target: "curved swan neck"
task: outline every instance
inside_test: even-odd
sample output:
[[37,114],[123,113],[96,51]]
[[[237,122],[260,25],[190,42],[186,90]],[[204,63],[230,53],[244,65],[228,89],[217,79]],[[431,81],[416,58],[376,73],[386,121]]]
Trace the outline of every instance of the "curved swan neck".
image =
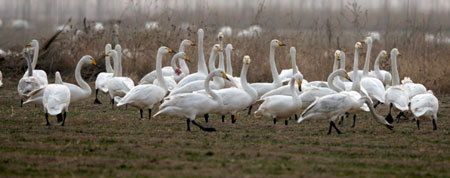
[[338,60],[336,56],[336,54],[334,58],[333,68],[333,72],[335,72],[338,68]]
[[242,67],[240,76],[241,84],[242,88],[252,97],[252,99],[256,100],[257,98],[257,93],[255,89],[248,84],[247,79],[247,73],[249,65],[244,62],[243,67]]
[[222,70],[225,70],[224,56],[223,51],[219,51],[218,53],[219,59],[219,64],[218,68]]
[[380,71],[379,65],[379,61],[381,58],[382,57],[382,53],[380,53],[377,57],[374,63],[374,71],[377,77],[378,78],[382,78],[382,75]]
[[91,89],[87,82],[84,81],[81,75],[81,70],[83,65],[89,61],[89,58],[85,56],[78,62],[78,63],[75,70],[75,75],[76,81],[80,88],[90,93],[91,91]]
[[179,51],[177,52],[185,52],[185,46],[183,42],[182,41],[179,47]]
[[201,29],[199,29],[198,34],[198,71],[205,74],[208,74],[208,70],[207,69],[203,52],[203,30]]
[[159,51],[161,50],[158,50],[156,64],[156,69],[157,79],[159,84],[166,92],[168,91],[168,87],[166,82],[163,76],[162,71],[162,55]]
[[[331,73],[328,78],[327,81],[329,88],[335,91],[340,92],[344,90],[340,88],[335,86],[333,80],[334,82],[334,80],[338,75],[338,71],[334,71],[336,72]],[[337,82],[342,82],[339,80],[337,80]]]
[[231,48],[228,48],[227,46],[226,51],[226,74],[230,75],[231,77],[233,74],[231,60]]
[[[176,63],[177,58],[178,60],[178,55],[174,55],[171,60],[171,66],[174,72],[175,71],[176,71],[177,68]],[[181,63],[181,60],[180,61]]]
[[400,84],[399,73],[398,74],[397,63],[397,55],[393,55],[391,54],[392,72],[393,77],[392,80],[392,86],[395,86]]
[[345,71],[345,65],[346,61],[345,54],[344,52],[341,52],[340,68],[340,69],[344,69]]
[[218,96],[215,92],[211,90],[210,86],[210,82],[213,77],[216,74],[213,72],[211,72],[207,77],[204,82],[204,86],[205,90],[213,99],[213,100],[217,101],[221,104],[223,103],[222,98]]
[[296,81],[295,77],[292,77],[290,81],[290,87],[292,98],[294,103],[298,103],[299,102],[298,100],[299,96],[298,98],[298,93],[296,88],[295,85]]
[[[209,64],[209,70],[212,71],[216,70],[215,63],[215,59],[217,58],[218,54],[218,53],[215,49],[215,47],[213,47],[210,55]],[[213,77],[213,81],[219,85],[219,86],[223,86],[224,84],[224,80],[221,78],[217,77]]]
[[111,65],[110,56],[105,56],[105,66],[107,73],[113,73],[114,71]]
[[[179,64],[182,71],[185,75],[185,76],[189,74],[190,73],[189,68],[187,65],[185,60],[183,59],[179,59],[178,62],[179,60]],[[185,52],[185,46],[183,42],[180,44],[179,51],[180,52]],[[175,65],[176,67],[176,64]]]
[[280,81],[278,73],[275,62],[275,50],[274,46],[270,45],[270,50],[269,59],[271,71],[272,73],[273,81],[278,87],[282,85],[281,81]]
[[359,91],[359,81],[358,68],[359,52],[358,48],[355,48],[354,58],[353,75],[353,80],[352,87],[351,89],[355,91]]
[[28,76],[33,76],[33,69],[30,57],[29,58],[29,54],[24,54],[24,57],[26,60],[28,68],[27,70],[28,72]]
[[114,66],[113,77],[120,77],[119,72],[119,67],[120,69],[119,64],[120,66],[119,62],[119,59],[118,59],[116,51],[110,51],[110,56],[112,56],[114,62]]
[[39,53],[39,45],[38,41],[34,40],[33,39],[33,43],[32,41],[34,48],[33,59],[32,63],[32,67],[34,70],[37,64]]
[[372,46],[372,43],[370,42],[369,41],[366,55],[364,66],[363,72],[363,76],[367,76],[369,71],[370,65],[370,58]]

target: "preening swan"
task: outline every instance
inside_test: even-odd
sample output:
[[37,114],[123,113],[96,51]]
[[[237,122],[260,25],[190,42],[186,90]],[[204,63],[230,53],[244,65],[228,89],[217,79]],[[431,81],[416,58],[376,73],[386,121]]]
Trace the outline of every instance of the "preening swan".
[[[34,48],[33,57],[32,63],[33,75],[34,76],[40,81],[41,85],[47,85],[48,83],[47,75],[45,71],[41,70],[37,70],[35,69],[36,67],[39,55],[39,42],[36,40],[32,40],[31,42],[27,44],[27,47],[32,47]],[[24,76],[26,76],[28,71],[26,72],[25,72]]]
[[[291,92],[291,96],[281,95],[276,95],[270,96],[260,100],[264,101],[259,107],[257,111],[254,112],[256,117],[264,116],[273,119],[275,125],[277,119],[285,119],[287,126],[287,119],[293,115],[301,109],[302,103],[301,99],[298,96],[298,90],[301,90],[302,79],[303,77],[297,72],[291,79],[289,84]],[[297,88],[295,85],[296,81],[298,83]]]
[[114,50],[110,50],[106,55],[106,56],[110,56],[113,58],[114,62],[114,73],[112,78],[108,79],[107,83],[107,87],[110,95],[112,107],[113,110],[114,108],[114,97],[118,96],[121,97],[126,96],[124,95],[134,87],[134,81],[127,77],[123,77],[119,74],[120,66],[118,55],[116,51]]
[[[29,53],[24,51],[23,56],[27,62],[28,67],[27,71],[23,77],[19,80],[18,86],[18,90],[19,96],[21,100],[21,107],[22,107],[24,99],[28,99],[27,95],[28,95],[33,91],[40,88],[46,84],[41,84],[41,81],[34,75],[34,71],[32,65]],[[33,104],[38,104],[42,103],[41,101],[37,101]]]
[[438,100],[429,89],[428,93],[423,94],[419,94],[415,96],[411,99],[411,110],[413,114],[416,119],[416,121],[418,129],[420,129],[420,120],[425,119],[431,119],[433,124],[433,130],[437,130],[436,120],[437,122],[437,114],[439,106],[439,104]]
[[218,69],[211,72],[207,77],[204,82],[204,87],[207,94],[202,93],[198,92],[194,93],[185,93],[177,95],[169,96],[165,99],[162,105],[160,105],[159,110],[154,116],[155,117],[162,115],[167,115],[180,117],[187,118],[187,130],[190,131],[190,122],[197,126],[204,131],[216,131],[216,128],[211,128],[205,127],[197,123],[195,119],[197,115],[203,115],[209,113],[213,113],[217,111],[223,103],[221,97],[216,94],[209,86],[210,85],[210,81],[214,76],[221,77],[227,80],[227,77],[223,70]]
[[[108,91],[108,89],[106,85],[108,79],[113,77],[113,73],[114,71],[111,65],[110,58],[110,56],[105,56],[105,63],[106,72],[100,72],[97,76],[95,83],[95,99],[94,104],[102,104],[98,98],[98,92],[99,90],[103,92],[103,93],[107,93]],[[105,55],[111,50],[111,44],[106,44],[105,49]]]
[[[162,69],[162,61],[163,55],[170,53],[174,53],[174,51],[167,47],[163,46],[158,49],[156,64],[157,80],[160,85],[150,84],[144,84],[138,85],[130,90],[121,100],[120,98],[117,107],[124,105],[130,105],[139,109],[140,109],[140,115],[142,120],[143,116],[143,109],[148,109],[149,113],[149,120],[151,117],[151,112],[154,104],[159,103],[166,95],[168,91],[168,87],[165,79],[162,74],[161,67]],[[178,54],[186,55],[183,52]]]
[[[176,62],[172,61],[170,66],[163,67],[162,70],[163,76],[167,76],[174,77],[175,81],[178,82],[186,76],[189,75],[189,69],[187,65],[185,60],[180,58],[176,58],[174,57],[177,61],[178,59],[181,69],[181,70],[176,67]],[[151,84],[157,79],[156,70],[153,71],[145,75],[139,82],[139,84]],[[185,52],[185,47],[188,46],[195,46],[195,43],[189,40],[183,40],[180,45],[179,47],[179,51],[177,52]]]
[[177,88],[181,87],[191,82],[198,80],[204,80],[208,74],[207,66],[206,65],[203,50],[203,41],[204,33],[202,29],[199,29],[197,33],[198,37],[198,66],[197,64],[198,71],[185,77],[180,81],[179,82]]

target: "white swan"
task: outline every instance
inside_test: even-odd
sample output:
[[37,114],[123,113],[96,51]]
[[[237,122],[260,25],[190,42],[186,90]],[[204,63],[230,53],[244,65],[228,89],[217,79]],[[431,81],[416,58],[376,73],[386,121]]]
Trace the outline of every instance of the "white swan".
[[[110,56],[105,56],[105,64],[106,72],[100,72],[97,76],[95,83],[95,99],[94,104],[102,104],[98,99],[98,92],[99,90],[103,92],[103,93],[107,93],[108,91],[108,89],[106,85],[108,79],[113,77],[113,73],[114,71],[111,65],[110,58]],[[105,49],[105,54],[111,50],[111,44],[106,44]]]
[[226,73],[228,76],[230,80],[231,81],[225,80],[225,84],[224,88],[229,88],[234,86],[238,88],[242,88],[242,86],[240,82],[241,81],[239,77],[233,77],[232,65],[231,60],[231,51],[234,50],[232,44],[227,44],[225,51],[226,53]]
[[[222,50],[218,52],[219,59],[219,63],[218,68],[224,71],[225,71],[224,55],[223,50]],[[218,43],[221,49],[224,49],[223,42],[223,38],[224,36],[222,32],[219,32],[217,37],[218,39]]]
[[[257,111],[254,112],[256,117],[264,116],[273,119],[275,125],[277,119],[285,119],[287,126],[287,119],[296,113],[300,109],[302,105],[302,101],[298,96],[298,92],[297,90],[301,88],[302,80],[303,77],[297,72],[291,79],[289,84],[291,92],[291,96],[281,95],[275,95],[261,99],[263,102],[259,107]],[[298,83],[298,87],[294,86],[297,81]]]
[[148,109],[149,113],[149,120],[151,116],[151,111],[154,105],[155,104],[160,102],[168,92],[168,87],[164,78],[161,71],[162,65],[162,61],[163,55],[170,53],[175,53],[170,48],[163,46],[158,49],[156,62],[157,80],[160,85],[148,84],[144,84],[138,85],[130,90],[123,98],[118,101],[117,107],[124,105],[130,105],[139,109],[140,109],[140,113],[141,119],[143,118],[142,114],[144,109]]
[[[189,69],[184,58],[182,59],[174,58],[178,60],[181,68],[181,70],[177,68],[175,63],[171,62],[171,66],[167,66],[162,68],[162,70],[163,76],[167,76],[174,77],[175,81],[178,82],[186,76],[189,75]],[[157,79],[156,70],[153,70],[153,71],[145,75],[139,82],[139,84],[151,84]],[[188,46],[195,46],[195,43],[189,40],[183,40],[180,44],[178,53],[179,52],[185,52],[185,47]],[[175,69],[174,67],[175,64]]]
[[159,108],[160,110],[152,117],[156,117],[160,115],[167,115],[180,117],[187,118],[187,130],[190,131],[190,122],[197,126],[204,131],[215,131],[216,129],[212,128],[208,128],[201,125],[196,122],[195,121],[196,116],[214,112],[218,110],[223,103],[221,97],[216,94],[209,86],[211,79],[216,76],[220,76],[227,79],[226,75],[222,70],[218,69],[211,72],[207,77],[204,82],[204,87],[208,95],[201,93],[185,93],[171,96],[167,97]]
[[[279,87],[268,92],[261,96],[260,98],[263,99],[270,96],[277,95],[291,95],[290,87],[289,85],[285,85],[280,87]],[[291,47],[290,50],[291,61],[292,65],[292,69],[290,69],[289,76],[285,76],[285,77],[289,77],[288,79],[292,78],[292,74],[299,74],[301,77],[302,82],[308,83],[308,82],[303,80],[303,75],[299,72],[297,67],[296,64],[296,49],[293,47]],[[298,89],[305,89],[305,88],[302,84],[302,87]],[[287,72],[284,73],[287,74]]]
[[180,81],[179,82],[177,88],[181,87],[191,82],[198,80],[204,80],[208,74],[207,66],[206,65],[203,50],[203,41],[204,33],[202,29],[199,29],[197,33],[198,37],[198,63],[197,67],[198,71],[185,77]]
[[[171,61],[171,65],[172,69],[171,69],[173,72],[171,76],[164,76],[164,71],[163,73],[163,77],[165,80],[169,90],[170,91],[177,87],[176,79],[177,80],[176,78],[181,76],[182,75],[182,71],[176,67],[176,64],[175,64],[177,60],[182,60],[189,61],[189,57],[183,52],[178,52],[178,53],[174,55]],[[158,80],[154,80],[153,83],[155,85],[159,85],[159,84]]]
[[407,90],[404,89],[400,84],[398,71],[397,66],[397,55],[399,55],[398,49],[395,48],[391,50],[391,62],[393,79],[392,82],[392,86],[388,88],[385,92],[383,96],[384,102],[385,104],[389,105],[389,112],[387,116],[386,115],[386,120],[391,123],[393,122],[393,118],[391,114],[392,106],[395,109],[400,111],[399,115],[396,117],[398,118],[403,115],[404,116],[403,112],[407,111],[408,110],[409,96]]
[[[119,66],[118,75],[122,77],[123,75],[122,57],[122,49],[120,44],[116,44],[115,48],[114,49],[117,53],[118,62]],[[114,71],[116,70],[114,67]],[[115,62],[114,63],[115,65]]]
[[[37,70],[35,69],[37,64],[39,53],[39,42],[36,40],[32,40],[31,42],[27,44],[27,47],[32,47],[34,48],[32,64],[33,74],[34,78],[35,77],[40,81],[41,85],[47,85],[48,83],[47,75],[45,71],[41,70]],[[22,76],[26,76],[28,75],[27,73],[28,71]]]
[[429,89],[428,93],[423,94],[419,94],[415,96],[411,99],[411,110],[413,114],[416,119],[418,129],[420,129],[420,121],[418,120],[425,119],[431,119],[433,124],[433,130],[437,130],[436,120],[437,122],[437,114],[439,106],[439,104],[438,100]]
[[[175,95],[183,93],[191,93],[191,92],[205,89],[203,83],[205,81],[199,80],[195,81],[193,81],[185,85],[180,87],[180,86],[172,90],[169,95]],[[215,70],[215,60],[218,54],[216,53],[221,50],[219,45],[217,44],[216,44],[212,47],[209,62],[209,67],[211,71]],[[224,87],[224,83],[223,79],[218,78],[214,77],[212,82],[211,83],[211,88],[216,89],[220,89]]]
[[[34,75],[34,71],[32,65],[29,53],[24,51],[23,56],[26,59],[28,68],[26,73],[25,74],[19,81],[18,86],[18,90],[19,96],[21,100],[21,108],[23,105],[23,101],[28,98],[27,95],[28,95],[33,91],[40,88],[46,85],[42,85],[38,78]],[[42,103],[41,100],[39,101],[33,102],[34,104],[38,104]]]
[[81,75],[81,70],[84,64],[91,64],[95,66],[96,66],[96,62],[94,58],[92,56],[86,55],[79,60],[75,69],[75,78],[78,85],[73,84],[64,82],[62,84],[69,88],[71,94],[70,97],[70,103],[74,103],[88,98],[91,94],[91,89],[89,85],[86,81],[84,81]]
[[279,73],[279,77],[282,83],[289,81],[292,77],[294,73],[295,74],[300,73],[298,74],[302,75],[298,68],[296,64],[296,60],[295,55],[296,57],[296,51],[295,47],[291,47],[290,51],[291,59],[292,68],[290,69],[286,69],[282,70],[280,74]]
[[313,118],[317,118],[330,119],[330,124],[328,134],[331,134],[332,127],[334,127],[338,134],[341,134],[340,130],[336,127],[335,122],[340,116],[351,110],[359,109],[365,102],[369,107],[370,111],[374,119],[379,123],[385,126],[392,131],[393,126],[380,116],[376,113],[373,104],[369,98],[365,96],[360,98],[356,100],[344,93],[338,93],[336,94],[327,95],[318,99],[313,103],[301,114],[300,119],[296,122],[300,123],[306,119]]
[[377,57],[374,63],[374,71],[372,71],[368,74],[372,76],[376,76],[378,79],[382,81],[385,87],[386,87],[391,84],[392,76],[390,72],[384,70],[380,70],[379,63],[380,59],[386,59],[387,57],[387,52],[384,50],[382,50]]
[[240,76],[240,82],[242,85],[242,89],[234,87],[217,90],[213,91],[222,99],[223,103],[218,110],[213,113],[222,115],[222,122],[224,122],[224,115],[231,114],[232,124],[237,120],[237,113],[242,110],[246,109],[250,105],[257,101],[257,94],[256,90],[249,85],[246,78],[249,65],[251,61],[250,56],[244,56],[243,60],[243,64]]
[[111,99],[112,109],[114,109],[114,97],[118,96],[121,97],[126,96],[124,95],[134,87],[134,81],[127,77],[123,77],[119,75],[120,65],[118,55],[116,51],[114,50],[110,50],[106,55],[106,56],[110,56],[113,58],[114,62],[114,73],[112,78],[108,79],[107,84],[107,86],[109,93]]
[[413,83],[413,82],[409,77],[405,77],[401,82],[402,82],[402,86],[408,93],[409,99],[410,99],[417,95],[421,94],[425,94],[427,91],[424,85],[423,85],[419,83]]

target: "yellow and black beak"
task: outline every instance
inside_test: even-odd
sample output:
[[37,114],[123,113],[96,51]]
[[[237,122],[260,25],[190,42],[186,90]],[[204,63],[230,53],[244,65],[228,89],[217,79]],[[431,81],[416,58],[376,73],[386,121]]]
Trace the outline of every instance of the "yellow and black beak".
[[340,54],[336,54],[336,58],[339,59],[340,59],[341,54],[340,56]]
[[286,44],[285,44],[280,41],[278,41],[278,45],[281,46],[286,46]]
[[196,44],[192,41],[190,41],[190,46],[196,46]]
[[110,56],[110,52],[108,52],[104,55],[106,56]]
[[96,62],[95,58],[92,58],[92,65],[95,66],[96,66]]
[[348,74],[346,74],[345,78],[351,82],[352,82],[352,81]]
[[358,43],[358,47],[359,49],[363,48],[363,44],[362,43]]
[[190,63],[190,59],[189,56],[187,56],[183,59],[186,59],[184,60]]
[[383,57],[386,58],[389,56],[386,54],[384,54]]
[[230,80],[225,73],[222,72],[222,77],[227,80],[230,81]]
[[399,56],[403,56],[402,55],[399,51],[397,55]]
[[298,81],[298,88],[300,92],[302,91],[301,87],[302,83],[302,81]]
[[237,120],[238,115],[237,114],[233,114],[235,115],[232,115],[232,123],[234,124]]
[[367,41],[366,37],[365,39],[362,40],[363,43],[366,43]]
[[221,49],[219,45],[217,46],[216,47],[217,51],[220,51]]

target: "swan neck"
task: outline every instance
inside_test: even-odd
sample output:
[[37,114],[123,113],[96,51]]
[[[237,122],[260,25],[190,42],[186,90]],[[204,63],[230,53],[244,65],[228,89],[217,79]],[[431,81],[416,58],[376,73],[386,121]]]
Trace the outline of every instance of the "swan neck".
[[369,71],[370,65],[370,54],[371,56],[372,43],[369,43],[368,46],[365,60],[363,72],[363,76],[367,76]]
[[159,52],[158,51],[156,63],[156,68],[157,78],[158,82],[163,89],[167,92],[168,91],[168,87],[162,73],[162,54]]
[[226,74],[230,75],[231,77],[233,74],[231,60],[231,49],[227,48],[226,51]]
[[391,60],[392,64],[392,73],[393,77],[392,84],[394,86],[401,84],[400,83],[399,75],[397,65],[397,56],[395,55],[393,55]]
[[37,64],[39,53],[39,43],[34,43],[34,51],[33,56],[32,67],[34,70]]
[[29,57],[25,57],[27,63],[28,69],[27,68],[28,74],[28,76],[31,76],[29,77],[33,76],[33,69],[32,64]]
[[123,72],[122,74],[123,69],[122,62],[122,58],[121,51],[117,50],[116,49],[117,53],[118,63],[119,65],[118,76],[121,77],[123,76]]
[[[334,80],[337,76],[339,74],[336,72],[334,72],[330,74],[327,80],[327,81],[329,88],[335,91],[340,92],[344,90],[340,88],[335,86],[333,80],[334,82]],[[337,80],[335,81],[339,82],[341,82],[343,81]]]
[[374,63],[374,71],[377,77],[377,78],[381,78],[382,76],[381,71],[380,73],[379,62],[380,58],[381,60],[381,55],[378,55]]
[[333,66],[333,72],[335,72],[338,68],[338,60],[336,56],[335,55]]
[[111,65],[111,61],[110,58],[112,57],[108,56],[105,56],[105,66],[107,73],[113,73],[114,71]]
[[205,80],[204,85],[205,90],[213,99],[213,100],[217,101],[221,104],[223,103],[221,97],[218,96],[215,92],[211,90],[210,85],[211,78],[213,78],[214,74],[212,71],[207,77]]
[[340,69],[344,69],[345,71],[345,66],[346,60],[344,52],[341,56],[340,65]]
[[353,73],[353,77],[352,81],[353,79],[352,87],[351,89],[355,91],[359,91],[359,80],[358,67],[359,53],[358,48],[355,48],[354,59]]
[[225,70],[224,55],[222,51],[220,51],[219,53],[218,51],[219,61],[219,69],[224,70]]
[[198,71],[205,74],[208,74],[208,72],[205,61],[203,50],[203,34],[200,34],[198,37]]
[[183,43],[182,41],[179,47],[179,51],[177,52],[185,52],[185,45]]
[[82,66],[90,59],[86,58],[82,58],[78,63],[75,70],[75,75],[76,81],[80,88],[85,91],[87,92],[91,92],[91,89],[87,82],[84,81],[81,75],[81,72]]
[[113,77],[120,77],[119,72],[119,67],[120,69],[119,64],[120,66],[119,61],[119,60],[117,56],[118,55],[111,55],[113,59],[114,63]]
[[[177,68],[176,63],[177,58],[178,59],[177,55],[174,55],[171,60],[171,68],[174,70],[172,71],[176,71]],[[181,60],[180,61],[181,63]]]
[[295,86],[296,80],[293,76],[290,81],[290,87],[292,98],[294,103],[298,103],[298,89],[296,89],[297,87]]
[[251,96],[253,100],[256,100],[257,96],[257,93],[255,89],[248,84],[247,79],[247,73],[249,65],[245,63],[244,63],[242,68],[241,71],[240,77],[241,83],[242,88]]
[[293,73],[293,75],[298,73],[298,68],[296,64],[296,54],[292,54],[291,57],[291,62]]
[[271,71],[272,73],[273,81],[277,86],[278,87],[282,85],[280,80],[279,77],[275,62],[275,50],[274,46],[271,45],[270,48],[269,60],[270,64]]

